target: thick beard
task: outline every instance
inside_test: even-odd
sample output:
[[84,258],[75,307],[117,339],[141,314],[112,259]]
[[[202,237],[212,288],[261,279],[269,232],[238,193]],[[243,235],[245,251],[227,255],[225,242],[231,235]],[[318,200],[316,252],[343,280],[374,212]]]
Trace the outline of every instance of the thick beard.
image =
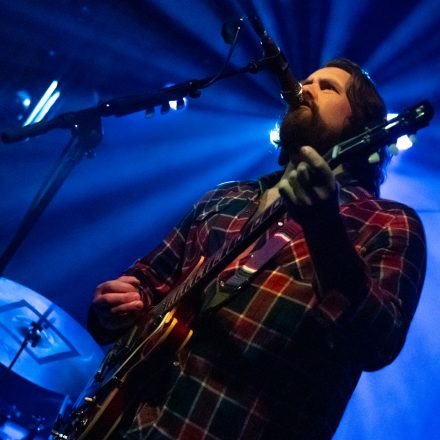
[[289,160],[296,162],[296,158],[301,147],[306,145],[311,146],[317,150],[322,155],[324,154],[340,140],[340,133],[331,132],[320,116],[316,106],[311,102],[309,108],[300,107],[294,110],[289,110],[284,117],[280,127],[280,154],[278,162],[282,166],[286,166]]

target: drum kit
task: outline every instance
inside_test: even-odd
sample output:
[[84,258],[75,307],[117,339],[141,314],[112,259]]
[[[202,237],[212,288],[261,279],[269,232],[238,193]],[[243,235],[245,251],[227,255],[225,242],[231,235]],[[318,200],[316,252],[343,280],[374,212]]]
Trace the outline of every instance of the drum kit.
[[[13,373],[38,386],[64,396],[63,406],[79,393],[96,370],[103,356],[102,350],[83,327],[59,307],[41,295],[24,286],[0,276],[0,363],[4,366],[0,371],[0,386],[5,387],[12,382],[10,377]],[[19,421],[24,419],[16,404],[6,406],[0,404],[0,440],[26,440],[47,438],[42,436],[49,427],[44,424],[52,424],[52,420],[45,421],[39,415],[32,417],[32,422],[24,426]]]

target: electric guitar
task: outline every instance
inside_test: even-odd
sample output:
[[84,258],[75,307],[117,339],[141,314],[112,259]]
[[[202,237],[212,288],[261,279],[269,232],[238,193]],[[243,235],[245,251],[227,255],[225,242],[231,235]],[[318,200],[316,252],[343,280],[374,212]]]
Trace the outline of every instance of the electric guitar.
[[[145,384],[145,378],[153,377],[165,366],[170,364],[177,354],[189,341],[193,333],[192,325],[198,315],[202,299],[201,293],[211,281],[215,278],[285,212],[285,207],[280,198],[258,217],[246,226],[243,232],[226,247],[221,249],[205,262],[202,258],[187,278],[174,289],[159,303],[149,309],[148,313],[122,338],[113,347],[106,356],[100,368],[76,402],[70,414],[59,416],[52,431],[52,439],[81,440],[111,439],[122,422],[127,409],[132,406],[142,389],[141,384]],[[332,168],[351,157],[362,153],[370,156],[370,163],[377,159],[377,150],[396,141],[397,138],[405,134],[414,134],[421,128],[429,124],[434,112],[429,102],[425,101],[417,105],[407,109],[394,118],[367,130],[355,137],[334,146],[324,157]]]

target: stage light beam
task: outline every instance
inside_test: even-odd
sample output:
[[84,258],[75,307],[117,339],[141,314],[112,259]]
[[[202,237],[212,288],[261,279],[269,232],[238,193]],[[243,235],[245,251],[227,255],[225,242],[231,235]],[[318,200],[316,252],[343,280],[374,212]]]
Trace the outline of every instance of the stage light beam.
[[271,144],[275,147],[279,146],[278,145],[279,139],[279,128],[280,128],[278,123],[276,123],[274,128],[270,130],[269,136]]
[[57,91],[56,92],[52,94],[48,100],[44,105],[41,110],[35,118],[33,122],[35,123],[41,121],[59,97],[61,92]]
[[[55,102],[58,98],[61,92],[54,92],[58,85],[58,81],[54,80],[50,85],[28,117],[22,126],[25,126],[35,122],[39,122],[44,117]],[[40,118],[40,114],[44,109],[44,113]],[[50,106],[46,105],[50,102]]]

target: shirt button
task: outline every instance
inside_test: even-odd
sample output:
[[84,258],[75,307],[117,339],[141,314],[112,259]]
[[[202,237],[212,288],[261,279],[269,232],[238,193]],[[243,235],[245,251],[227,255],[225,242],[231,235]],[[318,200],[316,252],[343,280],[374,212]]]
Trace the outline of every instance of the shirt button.
[[225,286],[225,282],[224,281],[220,281],[219,283],[220,287],[224,288],[223,287]]
[[175,367],[179,367],[180,365],[179,361],[173,361],[172,365]]
[[280,226],[283,226],[284,223],[282,221],[278,221],[277,225],[278,223],[278,226],[282,227]]

